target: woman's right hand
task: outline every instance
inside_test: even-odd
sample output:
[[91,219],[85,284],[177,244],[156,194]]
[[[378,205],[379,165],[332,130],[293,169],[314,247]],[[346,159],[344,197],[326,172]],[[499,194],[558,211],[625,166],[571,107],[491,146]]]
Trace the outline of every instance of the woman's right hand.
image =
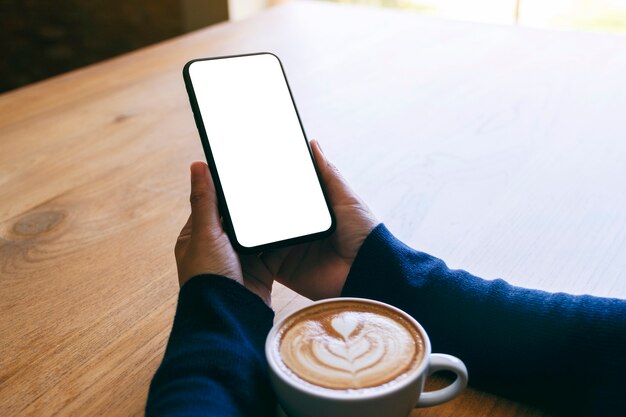
[[339,296],[342,290],[350,269],[358,251],[365,239],[378,223],[376,219],[364,202],[351,190],[335,166],[326,159],[317,141],[312,141],[312,149],[336,219],[336,231],[325,239],[264,252],[259,255],[241,255],[241,261],[244,277],[264,282],[275,280],[304,296],[314,300]]

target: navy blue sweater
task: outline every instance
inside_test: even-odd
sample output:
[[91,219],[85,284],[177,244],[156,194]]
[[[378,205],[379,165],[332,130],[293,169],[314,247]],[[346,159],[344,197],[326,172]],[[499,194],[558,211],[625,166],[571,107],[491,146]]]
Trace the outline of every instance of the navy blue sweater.
[[[349,273],[342,295],[375,299],[397,306],[415,317],[429,334],[434,352],[450,353],[462,359],[468,367],[471,385],[508,397],[536,404],[558,415],[618,417],[626,417],[626,300],[552,293],[515,287],[501,280],[483,280],[461,270],[450,270],[442,260],[411,249],[394,237],[381,223],[369,235],[360,249]],[[146,409],[146,416],[275,416],[276,400],[269,383],[267,365],[264,355],[264,340],[272,325],[274,314],[259,298],[231,279],[215,275],[201,275],[193,278],[181,288],[174,324],[163,360],[151,383]]]

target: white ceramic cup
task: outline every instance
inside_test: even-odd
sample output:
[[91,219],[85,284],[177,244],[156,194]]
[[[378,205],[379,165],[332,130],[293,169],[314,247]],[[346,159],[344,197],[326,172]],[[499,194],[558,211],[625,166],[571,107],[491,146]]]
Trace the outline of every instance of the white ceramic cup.
[[[417,369],[411,371],[409,376],[400,382],[369,392],[351,392],[347,390],[319,390],[298,382],[293,376],[286,375],[279,365],[281,360],[273,342],[283,324],[287,320],[298,311],[274,324],[266,339],[265,352],[269,365],[271,382],[282,408],[289,417],[344,417],[352,415],[362,417],[406,417],[416,407],[429,407],[446,402],[458,396],[465,389],[468,379],[467,369],[461,360],[453,356],[431,352],[431,345],[427,334],[421,325],[408,314],[393,306],[373,300],[356,298],[333,298],[319,301],[313,304],[353,301],[380,306],[393,310],[415,325],[422,335],[425,352],[422,362]],[[433,373],[442,370],[450,371],[456,374],[456,379],[451,385],[435,391],[424,392],[424,385],[427,377]]]

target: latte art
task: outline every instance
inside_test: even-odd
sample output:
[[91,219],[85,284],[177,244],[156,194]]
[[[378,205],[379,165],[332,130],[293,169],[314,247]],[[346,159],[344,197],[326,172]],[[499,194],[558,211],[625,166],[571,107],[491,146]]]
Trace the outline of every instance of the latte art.
[[391,310],[371,304],[344,302],[319,305],[310,311],[305,310],[284,325],[278,348],[282,361],[290,371],[303,380],[320,387],[338,390],[370,388],[386,384],[398,379],[411,370],[418,367],[423,356],[423,343],[418,331],[400,315]]

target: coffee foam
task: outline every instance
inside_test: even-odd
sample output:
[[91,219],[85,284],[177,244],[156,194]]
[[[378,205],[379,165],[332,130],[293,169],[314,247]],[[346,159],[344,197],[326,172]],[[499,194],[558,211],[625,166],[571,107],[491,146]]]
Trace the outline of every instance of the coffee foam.
[[315,386],[335,390],[359,390],[388,385],[400,380],[413,370],[418,368],[424,358],[424,343],[420,331],[407,319],[395,311],[376,304],[354,301],[337,301],[312,306],[304,309],[288,319],[281,328],[275,348],[279,353],[278,357],[294,376]]

